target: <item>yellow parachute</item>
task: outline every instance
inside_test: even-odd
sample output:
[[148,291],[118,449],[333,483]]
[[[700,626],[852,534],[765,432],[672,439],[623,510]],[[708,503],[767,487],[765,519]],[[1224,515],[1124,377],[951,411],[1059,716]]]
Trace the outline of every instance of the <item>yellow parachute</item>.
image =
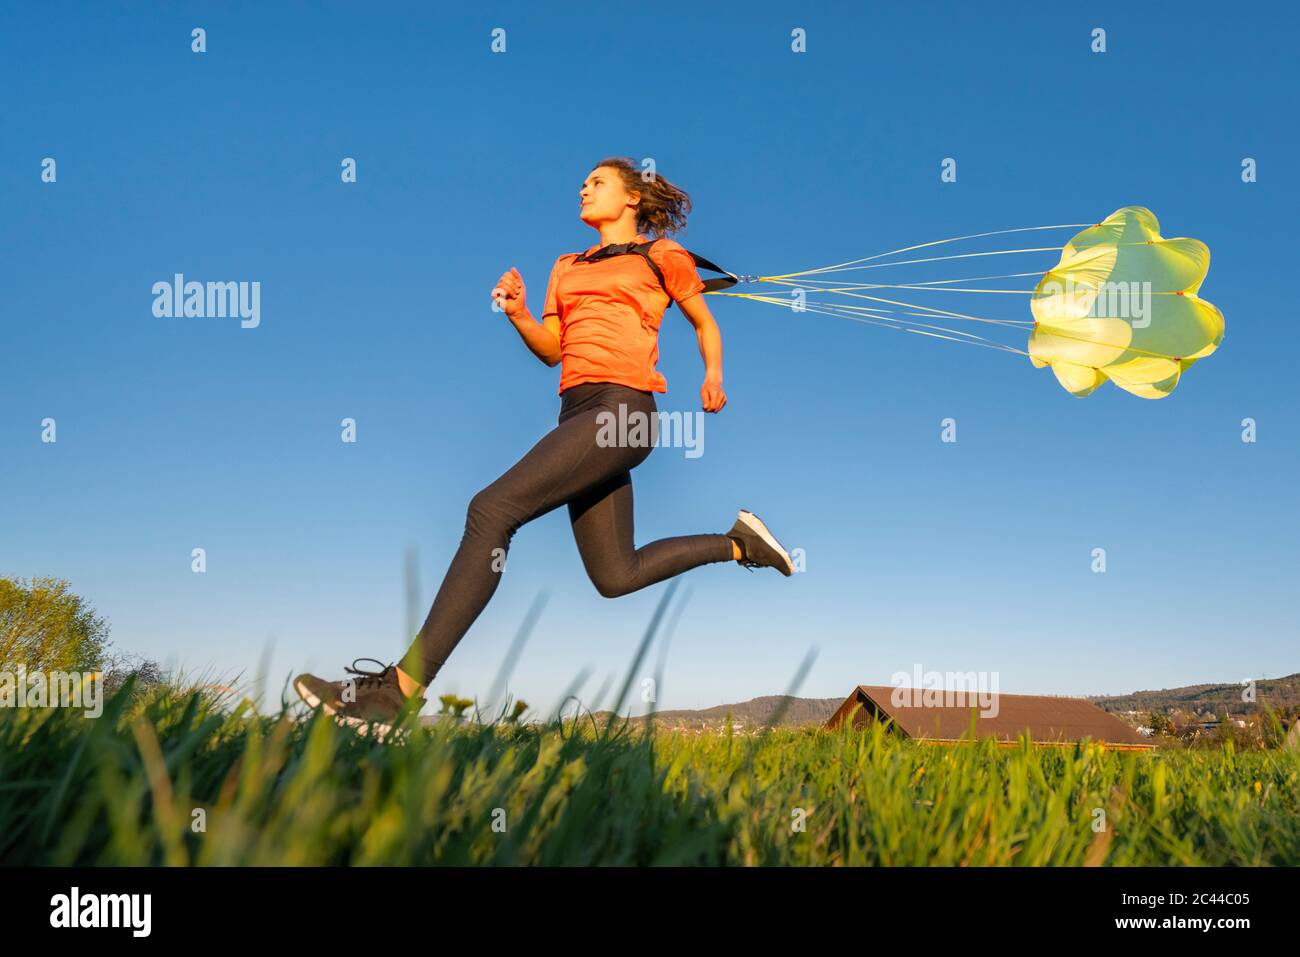
[[1119,209],[1099,224],[1079,233],[1063,247],[1060,262],[1045,274],[1035,289],[1030,304],[1035,323],[1027,347],[1034,367],[1050,366],[1061,385],[1075,396],[1086,396],[1107,380],[1137,396],[1154,399],[1169,395],[1188,367],[1216,350],[1224,334],[1224,318],[1220,310],[1197,295],[1209,269],[1209,250],[1203,242],[1187,238],[1164,239],[1159,234],[1159,222],[1150,210],[1137,206]]
[[[788,307],[797,312],[821,313],[925,336],[977,345],[1029,357],[1035,368],[1050,366],[1062,386],[1074,396],[1087,396],[1108,379],[1133,395],[1154,399],[1169,395],[1188,367],[1216,350],[1225,332],[1222,312],[1197,295],[1209,267],[1209,249],[1197,239],[1160,237],[1157,217],[1147,208],[1132,206],[1117,210],[1100,223],[1026,227],[974,234],[914,245],[844,263],[780,275],[730,277],[707,291]],[[844,282],[838,274],[854,271],[927,268],[936,263],[1059,252],[1059,262],[1050,269],[975,276],[888,282]],[[1008,234],[1085,227],[1063,247],[1045,246],[896,259],[930,247]],[[955,293],[1029,296],[1032,319],[980,316],[947,308]],[[765,293],[720,291],[737,282],[788,286],[790,298]],[[988,280],[1036,278],[1035,288],[985,288]],[[1028,334],[1027,350],[1004,341],[1009,330]],[[928,305],[917,300],[938,295],[940,305]]]

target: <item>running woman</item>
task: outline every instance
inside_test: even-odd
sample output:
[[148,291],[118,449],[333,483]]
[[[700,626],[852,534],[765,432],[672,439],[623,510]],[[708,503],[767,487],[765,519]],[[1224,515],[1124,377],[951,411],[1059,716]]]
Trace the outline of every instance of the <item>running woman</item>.
[[[566,504],[582,562],[598,593],[609,598],[624,595],[706,564],[733,560],[748,568],[772,567],[789,577],[795,569],[788,553],[754,513],[742,509],[729,533],[669,537],[635,548],[631,471],[651,454],[653,441],[632,441],[639,433],[630,427],[625,443],[610,443],[607,422],[658,422],[655,392],[666,392],[666,378],[656,371],[658,330],[671,300],[695,329],[706,373],[700,392],[704,412],[717,413],[725,406],[720,332],[700,292],[705,288],[690,253],[667,235],[683,229],[691,204],[688,195],[659,175],[646,182],[630,158],[605,159],[591,171],[580,189],[580,219],[599,233],[599,245],[559,257],[552,269],[540,323],[526,306],[524,281],[515,267],[501,275],[492,295],[527,346],[544,364],[561,365],[559,422],[523,458],[469,501],[463,537],[422,627],[400,663],[384,666],[374,659],[355,659],[346,679],[330,682],[306,673],[295,678],[294,688],[309,706],[322,708],[348,724],[371,726],[384,735],[404,709],[423,707],[425,690],[496,591],[510,541],[519,527]],[[357,669],[359,661],[373,661],[381,670]]]

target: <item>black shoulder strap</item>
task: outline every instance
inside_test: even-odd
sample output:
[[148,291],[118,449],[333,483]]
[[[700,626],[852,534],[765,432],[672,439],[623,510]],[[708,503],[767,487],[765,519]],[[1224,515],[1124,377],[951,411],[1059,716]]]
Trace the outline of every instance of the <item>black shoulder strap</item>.
[[[589,253],[579,253],[574,262],[592,262],[618,255],[631,254],[640,255],[652,270],[663,289],[667,291],[662,271],[649,254],[649,249],[658,240],[651,240],[644,243],[611,244]],[[728,288],[737,284],[739,280],[737,276],[694,253],[687,250],[697,267],[721,274],[720,276],[704,280],[703,292],[708,292]],[[672,301],[670,293],[670,306]]]
[[708,292],[728,288],[735,285],[739,282],[739,277],[696,254],[688,251],[697,267],[721,274],[720,276],[704,280],[704,291]]

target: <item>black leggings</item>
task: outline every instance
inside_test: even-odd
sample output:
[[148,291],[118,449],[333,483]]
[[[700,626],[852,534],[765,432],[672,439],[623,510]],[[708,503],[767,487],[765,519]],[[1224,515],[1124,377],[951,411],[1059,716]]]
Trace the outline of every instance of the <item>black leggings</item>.
[[[575,385],[563,391],[558,425],[502,476],[477,493],[469,503],[463,537],[424,624],[399,667],[422,684],[430,683],[497,589],[511,537],[520,526],[567,503],[575,539],[587,573],[600,594],[610,598],[630,593],[698,566],[733,559],[732,539],[721,533],[666,538],[635,548],[633,530],[633,500],[630,470],[645,460],[654,448],[650,441],[639,441],[632,427],[640,413],[657,424],[657,410],[653,393],[606,381]],[[612,443],[597,441],[605,419],[597,419],[600,413],[613,413],[615,438],[622,403],[629,441]]]

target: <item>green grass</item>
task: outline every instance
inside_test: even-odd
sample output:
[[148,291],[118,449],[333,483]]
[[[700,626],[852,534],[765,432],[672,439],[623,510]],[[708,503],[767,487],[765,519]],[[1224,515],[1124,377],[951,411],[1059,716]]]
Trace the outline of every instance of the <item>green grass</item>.
[[[1284,751],[1172,751],[1144,754],[1091,748],[998,748],[988,741],[947,748],[898,740],[878,726],[870,731],[776,730],[757,736],[644,734],[641,719],[600,729],[589,719],[540,725],[449,723],[411,728],[401,744],[377,744],[321,716],[259,715],[246,703],[233,709],[212,694],[161,691],[142,703],[126,690],[109,700],[97,721],[68,709],[8,709],[0,714],[0,859],[9,864],[453,864],[1292,865],[1300,863],[1300,757]],[[1107,828],[1096,833],[1091,826],[1097,808],[1105,810]],[[195,808],[206,812],[205,831],[193,830]]]
[[[756,735],[651,733],[648,719],[598,722],[592,714],[537,723],[450,719],[431,725],[408,724],[399,742],[379,743],[318,714],[261,714],[247,698],[167,685],[141,693],[130,682],[107,700],[97,720],[73,709],[0,708],[0,861],[10,865],[401,865],[1300,865],[1300,753],[1278,750],[1161,750],[1153,753],[1117,752],[1092,745],[998,748],[991,740],[939,747],[899,739],[878,723],[868,731],[770,728]],[[611,712],[619,713],[674,593],[668,587],[621,685]],[[495,701],[540,611],[532,608],[487,698]],[[794,694],[811,664],[804,660],[788,691]]]

